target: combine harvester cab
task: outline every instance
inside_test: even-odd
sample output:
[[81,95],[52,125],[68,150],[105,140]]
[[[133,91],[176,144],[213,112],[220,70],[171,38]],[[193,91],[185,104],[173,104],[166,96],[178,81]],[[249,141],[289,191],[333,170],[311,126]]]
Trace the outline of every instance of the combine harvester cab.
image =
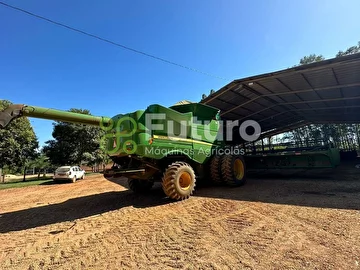
[[120,114],[111,118],[86,115],[58,110],[24,105],[12,105],[0,113],[0,127],[6,127],[13,119],[24,116],[60,121],[91,125],[100,127],[106,131],[107,145],[107,152],[115,164],[110,170],[104,172],[104,176],[110,180],[114,180],[118,177],[123,176],[127,177],[130,189],[136,192],[145,192],[149,190],[155,181],[161,181],[164,192],[171,199],[180,200],[188,198],[195,191],[196,179],[202,178],[218,183],[225,183],[232,186],[244,185],[246,178],[246,170],[244,158],[241,154],[234,154],[230,151],[223,151],[227,148],[223,141],[218,140],[218,134],[222,132],[220,122],[218,109],[198,103],[192,103],[173,106],[169,108],[155,104],[151,105],[145,110],[140,110],[126,114]]

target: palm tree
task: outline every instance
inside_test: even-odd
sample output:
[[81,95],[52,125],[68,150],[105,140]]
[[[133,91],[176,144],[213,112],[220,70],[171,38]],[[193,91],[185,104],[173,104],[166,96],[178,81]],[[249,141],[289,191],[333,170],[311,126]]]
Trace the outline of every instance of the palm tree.
[[32,163],[34,167],[38,169],[38,179],[40,179],[41,170],[44,170],[44,176],[45,174],[45,169],[50,166],[50,162],[48,161],[48,157],[43,154],[42,154],[36,158]]

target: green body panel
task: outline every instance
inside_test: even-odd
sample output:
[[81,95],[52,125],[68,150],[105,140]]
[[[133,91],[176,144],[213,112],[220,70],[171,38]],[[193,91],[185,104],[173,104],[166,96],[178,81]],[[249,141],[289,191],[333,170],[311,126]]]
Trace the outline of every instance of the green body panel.
[[340,153],[338,148],[330,148],[328,151],[327,155],[330,157],[332,164],[334,164],[335,167],[339,165],[340,165]]
[[197,103],[192,103],[188,104],[178,105],[170,107],[172,109],[177,111],[181,113],[192,112],[192,115],[196,117],[198,120],[203,121],[208,121],[213,119],[220,120],[220,113],[218,109],[216,108]]
[[[110,156],[120,156],[135,155],[148,158],[161,159],[169,155],[183,155],[199,163],[203,163],[210,157],[212,150],[221,145],[216,141],[219,129],[218,110],[201,104],[190,104],[175,106],[169,108],[155,104],[150,106],[145,110],[139,110],[132,113],[119,115],[112,118],[112,125],[107,127],[107,151]],[[210,132],[204,132],[209,128]]]
[[314,151],[294,152],[271,154],[245,155],[245,158],[248,169],[256,169],[254,170],[263,169],[305,169],[328,168],[332,168],[337,167],[340,163],[340,155],[338,149],[332,148],[322,151]]

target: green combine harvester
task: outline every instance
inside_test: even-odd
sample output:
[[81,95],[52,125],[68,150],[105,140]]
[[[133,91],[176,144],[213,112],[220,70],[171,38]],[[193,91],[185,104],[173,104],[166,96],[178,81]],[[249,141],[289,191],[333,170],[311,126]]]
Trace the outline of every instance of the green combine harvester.
[[177,105],[168,108],[155,104],[149,106],[145,109],[126,114],[120,114],[113,117],[100,117],[40,107],[24,105],[11,105],[0,114],[0,127],[4,128],[14,119],[24,116],[96,126],[100,127],[106,131],[107,145],[107,152],[114,163],[112,168],[104,172],[104,176],[110,181],[122,176],[128,177],[129,188],[135,192],[146,192],[152,187],[155,181],[161,181],[163,190],[167,197],[176,200],[188,199],[194,192],[197,178],[219,184],[226,184],[230,186],[242,186],[246,181],[247,166],[254,169],[275,168],[331,168],[337,166],[339,162],[336,152],[332,149],[318,152],[278,154],[246,154],[243,148],[239,147],[240,143],[235,143],[224,140],[226,128],[221,124],[220,113],[219,109],[198,103],[187,104]]

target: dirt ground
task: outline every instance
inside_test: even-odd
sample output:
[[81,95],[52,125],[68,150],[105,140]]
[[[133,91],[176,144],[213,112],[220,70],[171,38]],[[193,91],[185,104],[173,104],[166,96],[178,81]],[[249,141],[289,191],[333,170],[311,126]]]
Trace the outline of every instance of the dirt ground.
[[136,195],[129,191],[125,179],[120,179],[117,185],[98,176],[79,181],[74,184],[52,184],[0,191],[0,269],[200,269],[360,269],[360,170],[354,167],[355,163],[349,163],[334,170],[300,173],[283,176],[265,173],[253,175],[245,186],[237,188],[221,187],[199,187],[193,197],[181,202],[169,202],[164,196],[160,185],[156,185],[148,195]]

